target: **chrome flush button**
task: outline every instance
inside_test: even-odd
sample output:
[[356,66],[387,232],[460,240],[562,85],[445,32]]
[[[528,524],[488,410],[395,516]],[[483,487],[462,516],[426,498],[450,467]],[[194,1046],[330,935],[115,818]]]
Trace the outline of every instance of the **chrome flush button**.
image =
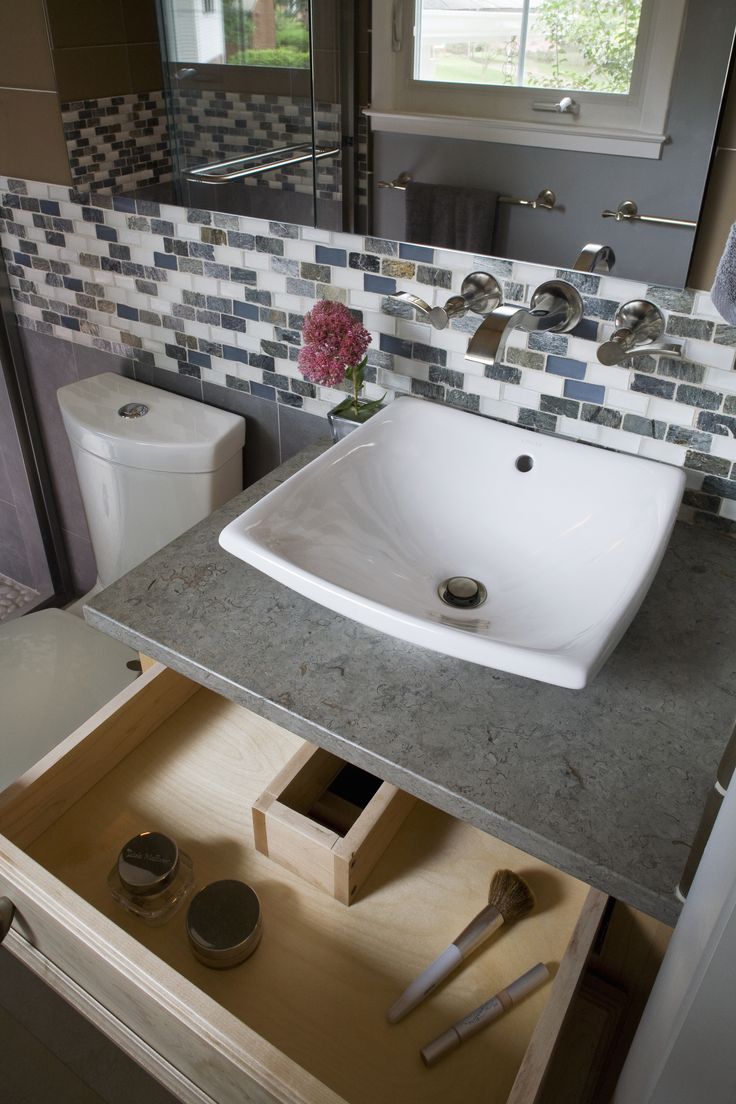
[[132,402],[119,407],[118,414],[121,418],[130,419],[136,419],[144,416],[149,412],[149,408],[146,404],[138,402]]

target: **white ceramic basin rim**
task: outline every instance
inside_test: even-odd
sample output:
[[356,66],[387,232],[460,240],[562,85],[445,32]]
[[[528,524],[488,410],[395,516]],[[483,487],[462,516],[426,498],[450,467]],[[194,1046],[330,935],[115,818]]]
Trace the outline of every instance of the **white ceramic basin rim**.
[[[455,657],[570,688],[583,688],[616,646],[648,590],[666,547],[684,486],[684,472],[669,465],[535,433],[445,406],[408,398],[398,400],[251,507],[222,531],[220,542],[225,549],[303,595],[375,629]],[[480,580],[489,594],[483,606],[459,610],[441,602],[438,586],[457,574]]]

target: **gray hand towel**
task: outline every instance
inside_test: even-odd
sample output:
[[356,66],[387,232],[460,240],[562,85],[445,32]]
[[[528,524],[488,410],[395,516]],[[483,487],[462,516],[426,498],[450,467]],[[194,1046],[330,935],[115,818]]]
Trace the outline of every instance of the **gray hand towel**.
[[497,194],[478,189],[427,184],[411,181],[406,186],[406,233],[408,241],[488,255],[492,250]]
[[722,257],[719,263],[711,293],[713,304],[728,324],[736,325],[736,223],[731,228]]

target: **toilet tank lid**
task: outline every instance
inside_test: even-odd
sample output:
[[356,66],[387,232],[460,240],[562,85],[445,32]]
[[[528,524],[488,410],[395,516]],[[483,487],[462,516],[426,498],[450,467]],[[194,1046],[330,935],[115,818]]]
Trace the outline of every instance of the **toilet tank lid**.
[[[105,373],[63,386],[57,394],[65,426],[70,439],[83,449],[106,460],[128,466],[150,470],[190,473],[215,471],[243,448],[245,437],[245,421],[241,416],[220,410],[212,406],[110,373]],[[118,411],[131,404],[140,409],[140,416],[124,417]]]

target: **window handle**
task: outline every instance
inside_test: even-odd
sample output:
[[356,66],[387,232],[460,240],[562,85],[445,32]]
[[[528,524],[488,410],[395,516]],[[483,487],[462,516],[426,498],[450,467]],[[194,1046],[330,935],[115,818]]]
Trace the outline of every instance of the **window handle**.
[[392,52],[397,53],[402,51],[403,47],[403,0],[393,0],[391,23]]
[[556,102],[544,101],[537,101],[533,102],[532,107],[534,111],[550,112],[554,113],[575,115],[576,116],[580,114],[580,104],[569,96],[565,96],[560,100]]

